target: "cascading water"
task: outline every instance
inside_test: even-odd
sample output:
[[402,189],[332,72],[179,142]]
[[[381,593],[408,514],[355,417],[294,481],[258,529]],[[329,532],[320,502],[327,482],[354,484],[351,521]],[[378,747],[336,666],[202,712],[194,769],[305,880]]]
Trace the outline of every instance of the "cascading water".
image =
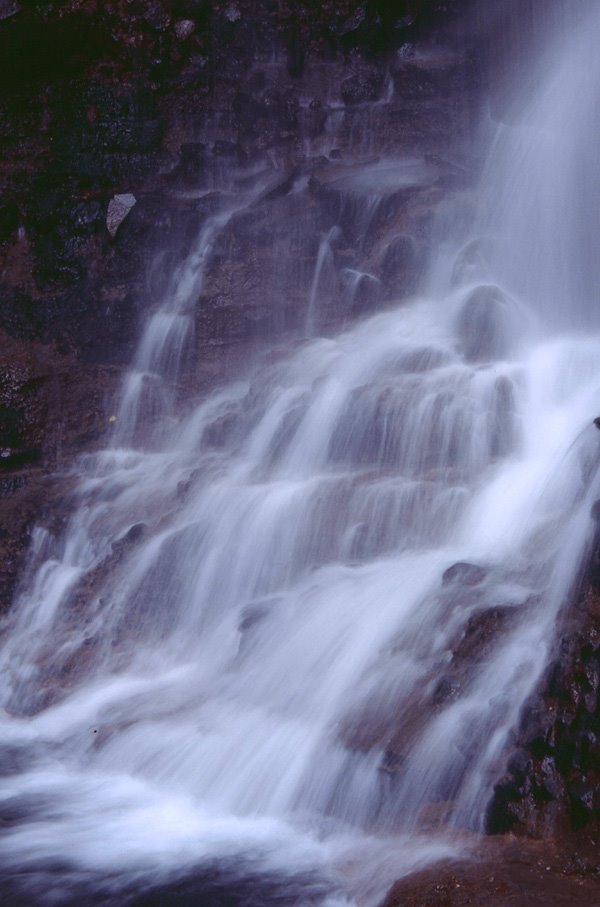
[[[591,252],[599,205],[591,150],[597,137],[598,69],[592,41],[600,22],[593,8],[589,23],[574,31],[533,100],[521,126],[503,127],[488,162],[479,227],[430,294],[329,337],[303,342],[285,362],[257,367],[247,380],[220,390],[178,421],[174,388],[191,339],[190,306],[197,297],[214,244],[235,210],[252,200],[227,203],[209,219],[165,303],[150,318],[122,395],[114,437],[107,449],[82,461],[70,524],[60,539],[36,529],[27,580],[10,619],[4,645],[0,802],[4,824],[0,860],[15,904],[143,903],[143,893],[169,883],[174,904],[181,879],[191,878],[202,903],[375,904],[394,876],[465,845],[460,836],[481,829],[510,729],[545,665],[557,613],[576,580],[590,533],[590,505],[600,491],[598,436],[591,424],[600,400],[600,344],[594,308],[600,270]],[[332,265],[331,233],[323,237],[311,293],[311,326],[317,325],[319,275],[327,258]],[[372,168],[363,193],[372,199]],[[398,163],[399,179],[414,162]]]
[[308,303],[306,322],[306,337],[314,337],[317,332],[316,315],[318,309],[319,293],[323,279],[323,273],[327,268],[327,266],[332,267],[332,254],[331,243],[336,237],[339,232],[338,227],[333,227],[320,241]]

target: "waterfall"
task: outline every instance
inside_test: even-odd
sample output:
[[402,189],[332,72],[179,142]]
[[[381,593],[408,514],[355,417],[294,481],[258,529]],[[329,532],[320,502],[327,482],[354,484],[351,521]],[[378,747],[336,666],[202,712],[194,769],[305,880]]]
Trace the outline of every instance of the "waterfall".
[[[0,865],[18,904],[132,903],[159,886],[194,884],[199,894],[238,891],[236,904],[376,904],[394,877],[466,847],[469,835],[482,831],[494,782],[503,771],[509,734],[547,662],[558,612],[575,585],[591,536],[590,508],[600,493],[598,434],[592,423],[600,398],[600,334],[595,308],[600,270],[593,248],[598,231],[598,66],[593,43],[600,21],[593,8],[590,22],[571,28],[517,122],[501,124],[489,155],[469,240],[445,237],[456,253],[421,295],[323,337],[319,335],[319,294],[324,268],[333,269],[337,226],[323,233],[314,264],[304,336],[287,356],[258,361],[238,380],[181,412],[178,386],[193,346],[193,314],[216,243],[238,213],[250,209],[260,193],[224,192],[162,303],[148,316],[107,447],[77,463],[70,522],[61,536],[36,528],[21,593],[6,624],[1,659],[0,811],[4,819]],[[411,158],[351,169],[334,186],[347,193],[339,215],[368,230],[391,185],[428,185],[431,166]],[[358,278],[370,275],[367,249],[360,267],[341,267]]]
[[[498,132],[483,181],[488,186],[485,197],[487,233],[495,241],[491,266],[495,273],[501,274],[505,285],[542,315],[545,322],[563,330],[596,328],[595,301],[600,290],[596,240],[600,227],[600,191],[594,145],[600,132],[599,91],[600,67],[595,50],[596,29],[578,19],[587,7],[589,20],[593,20],[594,4],[582,3],[562,10],[558,35],[546,40],[546,46],[533,70],[535,93],[532,101],[527,92],[518,92],[512,106],[524,125],[519,130],[506,126]],[[564,53],[564,30],[570,30],[569,53]]]

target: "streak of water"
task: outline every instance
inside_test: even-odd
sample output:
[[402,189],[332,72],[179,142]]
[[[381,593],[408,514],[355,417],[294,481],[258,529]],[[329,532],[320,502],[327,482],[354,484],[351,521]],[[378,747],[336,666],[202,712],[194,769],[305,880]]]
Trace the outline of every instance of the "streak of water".
[[320,241],[316,260],[307,309],[306,324],[306,336],[310,338],[314,337],[317,332],[317,315],[319,295],[323,278],[323,272],[327,266],[332,267],[332,249],[331,245],[340,232],[338,227],[333,227],[328,232]]

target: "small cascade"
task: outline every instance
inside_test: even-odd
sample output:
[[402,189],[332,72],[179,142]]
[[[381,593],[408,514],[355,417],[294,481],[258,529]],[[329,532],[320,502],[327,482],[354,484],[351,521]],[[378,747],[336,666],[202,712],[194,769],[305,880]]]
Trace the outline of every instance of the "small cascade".
[[117,416],[114,437],[115,446],[130,446],[137,440],[140,433],[147,436],[149,428],[160,426],[166,428],[165,422],[172,413],[176,400],[177,384],[192,349],[194,327],[193,310],[201,292],[206,270],[216,238],[239,207],[211,216],[199,234],[194,251],[174,274],[170,291],[166,295],[165,300],[148,319],[137,350],[133,367],[126,379]]
[[323,284],[326,276],[324,272],[333,270],[333,253],[332,244],[340,234],[339,227],[333,226],[322,239],[319,244],[313,277],[307,306],[306,327],[306,336],[310,338],[317,334],[319,318],[317,308],[323,289]]
[[349,268],[342,270],[341,279],[347,295],[346,308],[352,316],[376,308],[381,299],[382,291],[381,280],[372,274]]

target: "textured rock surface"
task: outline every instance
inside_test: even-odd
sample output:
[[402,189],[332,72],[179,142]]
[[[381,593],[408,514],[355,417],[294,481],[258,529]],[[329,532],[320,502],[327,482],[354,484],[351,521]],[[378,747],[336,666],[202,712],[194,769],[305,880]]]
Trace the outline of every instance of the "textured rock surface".
[[556,842],[525,841],[508,837],[496,841],[475,844],[471,861],[448,862],[417,873],[397,882],[386,898],[382,907],[551,907],[568,907],[575,904],[579,907],[597,907],[600,889],[600,869],[596,843],[593,839],[564,840],[560,845]]
[[[225,171],[255,167],[270,175],[269,188],[253,209],[234,219],[219,241],[196,313],[196,356],[188,377],[190,392],[199,393],[235,370],[259,341],[302,329],[320,235],[331,228],[348,198],[326,188],[328,134],[337,133],[341,148],[330,156],[343,164],[349,154],[447,150],[451,138],[458,150],[478,99],[477,69],[453,29],[461,4],[426,0],[323,4],[317,11],[312,4],[229,2],[137,0],[65,0],[47,3],[4,3],[0,8],[0,466],[4,564],[0,608],[7,608],[31,525],[50,491],[47,476],[102,436],[120,371],[130,360],[144,309],[166,291],[166,277],[189,248],[211,208],[211,191]],[[357,251],[357,238],[347,231],[336,242],[332,252],[351,276],[360,264],[365,276],[327,290],[321,325],[323,329],[415,287],[435,209],[445,191],[434,186],[385,201],[370,249]],[[446,61],[432,53],[431,95],[423,105],[417,88],[429,67],[414,60],[411,47],[431,48],[433,37],[450,48]],[[303,224],[295,239],[286,240],[277,226],[296,216]],[[371,115],[365,105],[386,90],[391,102]],[[447,111],[457,72],[467,80]],[[300,199],[296,186],[311,179],[309,195]],[[346,107],[347,119],[335,126],[339,106]],[[281,260],[293,263],[287,270],[274,267]]]
[[[188,224],[181,224],[182,191],[199,190],[221,167],[260,162],[281,172],[307,162],[306,132],[318,136],[329,124],[332,100],[358,107],[356,124],[350,115],[341,133],[359,127],[379,154],[390,148],[439,149],[461,131],[460,114],[446,110],[457,78],[473,91],[477,79],[461,48],[445,62],[435,55],[430,65],[407,52],[397,60],[394,48],[414,41],[429,42],[432,26],[441,37],[452,4],[431,2],[377,3],[326,5],[316,13],[310,4],[231,4],[134,2],[29,4],[4,21],[0,29],[0,112],[2,165],[0,169],[0,290],[3,300],[0,322],[9,333],[67,343],[86,360],[120,362],[128,357],[146,290],[141,259],[166,243],[177,246],[177,232],[202,215],[188,204]],[[134,193],[140,207],[125,236],[113,243],[105,222],[112,197]],[[365,125],[362,105],[381,92],[392,60],[395,79],[402,78],[391,108]],[[426,105],[421,82],[428,73],[436,84]]]
[[600,592],[593,577],[574,606],[567,612],[557,635],[554,658],[534,697],[525,705],[512,745],[506,774],[498,784],[488,812],[488,829],[493,833],[512,831],[543,836],[551,834],[557,829],[578,831],[582,829],[598,829],[600,817]]
[[118,370],[110,366],[83,366],[73,353],[59,353],[55,347],[34,340],[22,341],[0,332],[0,606],[6,607],[10,601],[34,523],[53,518],[60,510],[61,501],[68,493],[70,479],[63,472],[75,455],[92,443],[106,430],[110,416],[108,406],[118,379]]

